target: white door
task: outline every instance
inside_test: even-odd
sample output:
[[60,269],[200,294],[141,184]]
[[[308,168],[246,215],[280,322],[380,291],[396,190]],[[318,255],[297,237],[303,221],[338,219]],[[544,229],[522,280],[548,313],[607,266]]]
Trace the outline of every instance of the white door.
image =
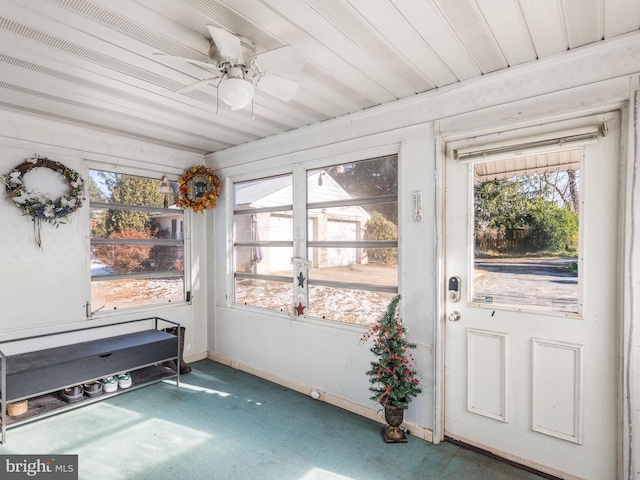
[[616,297],[619,142],[620,122],[617,112],[592,119],[575,120],[579,125],[606,120],[609,132],[592,143],[575,134],[575,122],[552,126],[567,140],[554,150],[538,139],[551,137],[548,125],[543,136],[521,140],[531,151],[519,156],[504,153],[504,143],[480,156],[446,153],[445,290],[451,277],[460,278],[460,300],[455,302],[447,295],[445,307],[445,435],[563,478],[616,479],[617,411],[618,394]]

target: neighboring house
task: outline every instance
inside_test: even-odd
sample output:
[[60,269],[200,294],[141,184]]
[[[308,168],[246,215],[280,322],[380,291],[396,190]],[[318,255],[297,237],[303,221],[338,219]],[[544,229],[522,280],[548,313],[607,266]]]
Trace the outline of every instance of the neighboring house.
[[[326,209],[309,211],[307,233],[309,241],[316,240],[349,241],[363,240],[366,222],[370,219],[370,215],[360,206],[344,206]],[[292,211],[285,214],[268,212],[236,217],[236,238],[251,238],[252,240],[291,241],[293,229]],[[235,203],[237,208],[259,208],[291,204],[292,188],[289,177],[276,178],[269,182],[250,182],[237,186]],[[239,269],[244,264],[246,272],[259,273],[273,273],[290,269],[291,257],[288,249],[280,248],[261,249],[257,247],[237,254],[236,263]],[[366,249],[340,248],[310,248],[308,254],[314,268],[368,263]],[[309,203],[331,200],[343,200],[352,198],[335,180],[327,171],[321,170],[310,174],[308,197]]]
[[[150,218],[157,222],[161,229],[169,233],[170,237],[168,238],[179,240],[183,239],[184,231],[184,224],[182,211],[178,214],[174,214],[167,212],[154,213],[150,215]],[[174,204],[169,209],[173,209],[180,210]]]

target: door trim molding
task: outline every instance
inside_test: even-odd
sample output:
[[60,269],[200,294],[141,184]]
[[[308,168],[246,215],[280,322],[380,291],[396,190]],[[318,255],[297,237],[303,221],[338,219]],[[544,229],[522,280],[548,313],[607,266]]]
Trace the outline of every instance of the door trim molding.
[[638,194],[640,167],[640,76],[635,76],[630,78],[630,96],[628,106],[622,111],[621,176],[620,202],[622,206],[618,231],[620,256],[619,261],[620,276],[618,285],[619,297],[619,315],[622,319],[622,323],[619,327],[619,395],[620,399],[619,420],[621,427],[618,448],[618,477],[630,480],[636,478],[635,473],[640,463],[640,441],[634,431],[640,427],[640,416],[638,412],[640,385],[640,377],[633,366],[637,361],[639,350],[637,346],[640,336],[635,318],[640,310],[640,295],[636,288],[640,274],[640,252],[637,247],[640,226],[636,219],[640,206],[640,198]]

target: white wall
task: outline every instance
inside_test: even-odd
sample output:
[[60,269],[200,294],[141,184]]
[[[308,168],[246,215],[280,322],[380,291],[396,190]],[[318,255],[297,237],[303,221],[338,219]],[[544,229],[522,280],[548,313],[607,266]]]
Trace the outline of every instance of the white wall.
[[[231,199],[228,195],[220,201],[216,211],[215,236],[213,240],[216,269],[216,305],[212,327],[216,330],[209,335],[210,347],[216,358],[223,361],[237,360],[248,371],[258,370],[260,374],[278,381],[316,389],[341,399],[346,399],[360,405],[371,406],[368,380],[364,374],[371,360],[368,346],[358,346],[363,328],[313,320],[297,321],[282,313],[263,311],[231,304],[232,292],[226,269],[220,267],[230,264],[227,232],[226,226],[231,214]],[[412,192],[419,189],[423,191],[426,212],[434,212],[434,175],[433,152],[429,140],[430,128],[424,126],[397,133],[385,134],[345,144],[336,164],[355,155],[359,160],[397,151],[401,158],[399,177],[401,188],[399,221],[402,234],[400,280],[402,293],[412,300],[401,303],[402,316],[419,348],[414,352],[425,387],[424,392],[414,403],[420,407],[410,409],[406,419],[418,425],[430,425],[432,415],[433,353],[433,306],[430,301],[434,287],[432,283],[434,240],[433,234],[435,217],[431,215],[422,223],[413,222]],[[301,158],[311,164],[327,160],[326,148],[321,147],[303,151],[279,165],[285,168],[298,163]],[[250,171],[272,172],[278,161],[270,159],[251,163]],[[238,179],[247,172],[247,167],[220,169],[222,176]]]
[[[410,339],[418,343],[416,358],[425,391],[409,408],[406,417],[413,430],[429,439],[433,430],[437,442],[442,432],[442,331],[444,322],[441,269],[442,248],[439,242],[442,227],[442,149],[445,141],[623,108],[628,104],[630,79],[640,71],[640,42],[636,34],[615,41],[576,50],[533,65],[522,66],[362,112],[212,154],[207,159],[220,176],[235,181],[276,174],[286,170],[336,164],[344,158],[366,158],[374,156],[382,149],[398,151],[400,155],[400,292],[403,296],[402,315],[410,330]],[[216,268],[213,279],[215,300],[210,316],[209,341],[212,357],[303,391],[316,387],[334,402],[360,413],[375,415],[375,405],[369,400],[368,383],[365,374],[370,358],[367,348],[358,346],[362,328],[341,326],[318,320],[293,318],[232,305],[230,243],[231,212],[228,200],[220,203],[214,221],[215,235],[209,240]],[[422,190],[426,220],[422,223],[412,222],[412,192]]]
[[[187,328],[185,347],[187,355],[204,355],[207,349],[206,338],[206,243],[205,218],[194,214],[192,221],[192,237],[193,301],[191,305],[138,308],[121,312],[99,313],[91,319],[86,319],[85,304],[90,299],[89,232],[89,216],[88,201],[72,215],[70,223],[57,228],[45,222],[42,227],[42,250],[34,242],[32,221],[6,199],[3,184],[0,193],[0,339],[16,338],[34,334],[108,324],[125,320],[157,316],[184,324]],[[37,154],[60,162],[88,179],[87,162],[99,162],[115,168],[131,168],[156,176],[166,174],[177,178],[187,167],[203,162],[202,156],[178,151],[73,127],[28,119],[9,113],[1,113],[0,118],[0,173],[7,173],[21,163]],[[93,332],[88,335],[111,335],[121,331],[125,327],[118,327],[115,331]]]

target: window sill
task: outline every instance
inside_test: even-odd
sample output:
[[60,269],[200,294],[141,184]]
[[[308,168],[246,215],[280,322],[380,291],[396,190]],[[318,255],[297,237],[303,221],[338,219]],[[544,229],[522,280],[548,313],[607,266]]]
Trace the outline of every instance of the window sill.
[[135,307],[130,307],[107,310],[102,310],[94,312],[85,320],[88,320],[106,318],[121,316],[130,314],[138,316],[142,314],[147,314],[155,317],[160,311],[173,309],[179,307],[184,307],[191,306],[193,302],[181,301],[177,301],[175,302],[170,302],[159,304],[147,305]]

